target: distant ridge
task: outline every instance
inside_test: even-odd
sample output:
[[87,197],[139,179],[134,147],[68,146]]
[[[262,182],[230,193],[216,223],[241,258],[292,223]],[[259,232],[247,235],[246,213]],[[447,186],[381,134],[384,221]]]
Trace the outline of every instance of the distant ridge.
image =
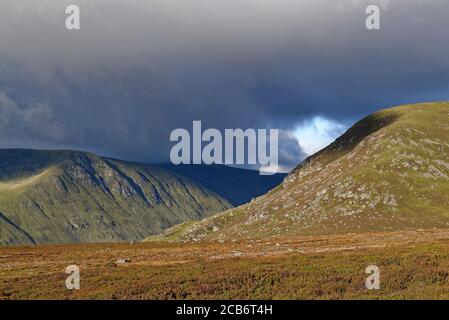
[[281,173],[270,175],[260,175],[259,171],[234,168],[222,165],[173,165],[169,164],[161,166],[172,172],[180,174],[197,182],[226,199],[234,206],[238,206],[250,202],[252,198],[260,196],[282,183],[287,174]]

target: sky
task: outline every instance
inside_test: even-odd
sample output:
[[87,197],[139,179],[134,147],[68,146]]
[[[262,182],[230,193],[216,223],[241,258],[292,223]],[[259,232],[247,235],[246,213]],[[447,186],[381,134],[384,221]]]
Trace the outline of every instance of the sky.
[[[168,162],[171,145],[170,132],[177,128],[192,128],[192,120],[201,120],[204,128],[275,128],[280,130],[280,161],[283,169],[288,170],[300,163],[304,158],[324,147],[360,118],[379,109],[401,104],[449,99],[449,0],[357,0],[132,0],[128,1],[108,0],[0,0],[0,148],[65,148],[85,150],[122,159],[153,163]],[[65,7],[70,4],[79,5],[81,12],[81,30],[69,31],[65,29]],[[365,9],[370,3],[381,7],[380,30],[367,30],[365,26]]]

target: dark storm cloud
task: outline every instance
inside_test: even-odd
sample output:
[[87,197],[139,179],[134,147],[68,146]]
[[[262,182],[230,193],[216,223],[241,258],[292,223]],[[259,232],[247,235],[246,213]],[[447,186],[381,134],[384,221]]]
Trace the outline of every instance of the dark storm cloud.
[[[175,127],[190,128],[193,120],[202,120],[204,127],[223,128],[277,127],[283,130],[280,154],[284,165],[291,166],[305,156],[293,134],[298,124],[317,116],[347,123],[379,108],[402,103],[447,99],[449,95],[449,44],[447,40],[449,0],[350,1],[306,0],[187,0],[117,1],[113,0],[75,1],[60,1],[4,0],[0,5],[0,147],[67,147],[84,149],[127,159],[156,162],[167,161],[169,153],[169,134]],[[64,28],[65,8],[69,4],[78,4],[81,9],[81,30],[69,32]],[[381,31],[368,31],[365,27],[365,7],[372,3],[381,5]]]

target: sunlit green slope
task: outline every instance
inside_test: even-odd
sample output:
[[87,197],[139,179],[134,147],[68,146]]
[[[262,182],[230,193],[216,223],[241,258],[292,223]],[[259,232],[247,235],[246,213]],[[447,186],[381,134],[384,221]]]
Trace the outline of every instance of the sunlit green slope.
[[416,228],[449,227],[449,102],[401,106],[377,112],[361,120],[329,146],[304,161],[274,190],[246,205],[232,209],[200,222],[185,223],[168,230],[158,239],[181,240],[232,240],[246,238],[255,239],[293,235],[343,233],[407,229]]

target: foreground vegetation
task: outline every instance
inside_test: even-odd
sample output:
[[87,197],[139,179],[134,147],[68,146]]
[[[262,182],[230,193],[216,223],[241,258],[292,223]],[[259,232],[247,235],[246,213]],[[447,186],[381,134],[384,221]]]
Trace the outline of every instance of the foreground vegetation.
[[[0,247],[0,299],[398,299],[449,298],[449,230],[436,230],[313,237],[246,242],[183,244],[153,243],[123,244],[88,244],[17,247]],[[72,264],[79,265],[81,274],[81,289],[70,291],[65,288],[65,267]],[[372,263],[380,267],[381,290],[369,290],[365,289],[365,268]],[[119,258],[127,261],[119,264]]]

